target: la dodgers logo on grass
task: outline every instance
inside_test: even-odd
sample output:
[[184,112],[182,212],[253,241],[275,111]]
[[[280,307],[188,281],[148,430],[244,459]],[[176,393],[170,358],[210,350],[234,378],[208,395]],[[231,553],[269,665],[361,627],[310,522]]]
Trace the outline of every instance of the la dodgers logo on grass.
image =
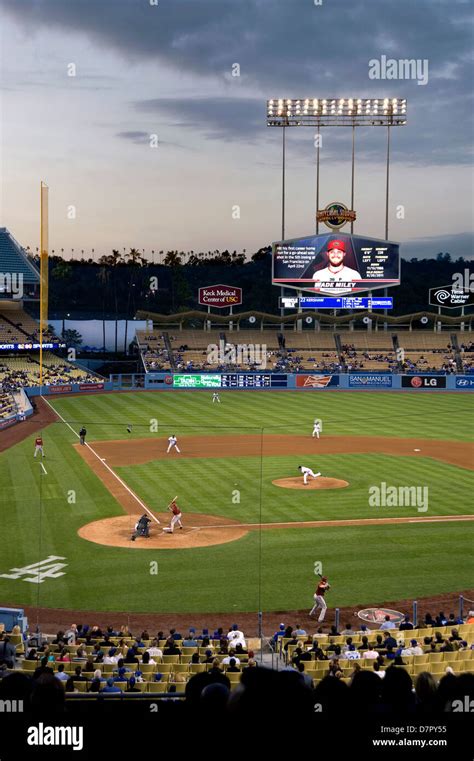
[[15,580],[20,579],[27,582],[39,584],[44,582],[46,578],[57,578],[66,574],[62,569],[66,568],[68,564],[55,562],[66,559],[65,557],[52,555],[42,561],[28,566],[10,568],[10,573],[0,574],[0,578],[3,578]]

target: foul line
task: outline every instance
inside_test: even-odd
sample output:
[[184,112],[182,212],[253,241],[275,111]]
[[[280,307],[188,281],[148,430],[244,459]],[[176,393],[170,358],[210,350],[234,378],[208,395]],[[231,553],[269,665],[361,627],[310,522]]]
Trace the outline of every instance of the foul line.
[[[85,445],[99,461],[117,480],[121,485],[138,503],[151,517],[157,524],[161,525],[161,522],[156,517],[140,499],[127,485],[110,467],[97,453],[86,441]],[[79,435],[65,419],[54,408],[43,396],[42,398],[59,418],[67,425],[77,438],[80,438]]]
[[43,470],[45,475],[47,475],[47,472],[42,462],[40,462],[40,464]]
[[189,527],[194,530],[227,529],[247,528],[251,529],[286,527],[303,527],[307,526],[316,528],[323,527],[338,527],[350,525],[373,525],[417,523],[452,522],[474,521],[474,515],[461,515],[457,516],[452,516],[427,518],[419,517],[390,518],[370,519],[364,518],[360,519],[308,521],[273,522],[263,523],[238,523],[195,526]]

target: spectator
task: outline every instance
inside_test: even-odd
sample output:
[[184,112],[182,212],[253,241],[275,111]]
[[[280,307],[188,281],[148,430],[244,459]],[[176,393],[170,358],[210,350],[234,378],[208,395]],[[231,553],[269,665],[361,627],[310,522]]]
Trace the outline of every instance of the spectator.
[[396,627],[394,622],[390,620],[390,616],[389,615],[385,615],[385,617],[384,621],[380,627],[380,630],[388,630],[395,629]]
[[5,664],[7,668],[11,669],[15,668],[16,664],[16,647],[12,643],[9,637],[4,634],[0,634],[0,665]]
[[313,685],[313,681],[312,677],[308,674],[305,673],[305,665],[302,661],[297,664],[297,670],[301,676],[303,680],[305,685],[312,689]]
[[[226,672],[236,673],[240,672],[240,670],[237,665],[237,659],[233,657],[231,657],[229,661],[229,664],[227,670],[226,668]],[[221,662],[224,663],[224,661]]]
[[224,665],[229,665],[231,660],[232,660],[236,661],[234,665],[240,665],[240,659],[235,655],[235,651],[233,648],[229,648],[229,653],[226,657],[222,659],[221,663]]
[[407,630],[411,630],[415,629],[413,624],[410,620],[409,614],[405,614],[403,622],[399,625],[399,630],[402,631]]
[[417,701],[417,713],[422,714],[420,715],[432,714],[438,706],[437,685],[435,680],[432,674],[428,672],[423,672],[418,674],[415,681],[415,690]]
[[106,685],[99,690],[103,693],[120,693],[121,689],[114,684],[115,680],[111,677],[110,676],[107,680]]
[[66,681],[66,683],[69,679],[68,675],[64,672],[65,665],[62,662],[58,667],[58,671],[56,672],[55,677],[61,681]]
[[161,658],[163,656],[163,652],[158,645],[159,641],[156,637],[152,642],[150,647],[147,650],[148,654],[152,657],[157,657]]
[[376,650],[371,646],[368,647],[370,648],[364,652],[363,656],[364,658],[375,659],[379,658],[379,652]]

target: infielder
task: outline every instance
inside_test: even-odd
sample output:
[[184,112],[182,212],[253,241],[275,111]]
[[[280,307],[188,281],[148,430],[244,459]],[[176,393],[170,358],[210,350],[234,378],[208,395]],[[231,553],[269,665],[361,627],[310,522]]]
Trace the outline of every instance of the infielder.
[[175,435],[171,435],[168,439],[169,444],[168,447],[167,452],[168,454],[173,447],[174,447],[178,453],[180,453],[180,449],[178,447],[177,442],[177,438]]
[[311,616],[316,613],[316,609],[320,608],[321,610],[318,620],[319,624],[324,620],[327,608],[327,605],[324,598],[325,592],[331,589],[326,576],[320,576],[320,581],[316,589],[314,596],[315,603],[309,614]]
[[173,533],[175,525],[178,524],[180,529],[184,529],[181,521],[182,515],[181,511],[176,502],[177,497],[175,497],[169,505],[167,509],[173,514],[170,525],[169,527],[163,529],[163,531],[169,533]]
[[312,437],[316,437],[315,436],[319,439],[320,438],[321,426],[319,419],[315,419],[314,422],[313,428]]
[[311,469],[304,466],[298,466],[298,468],[303,475],[304,480],[304,484],[307,485],[308,481],[308,477],[310,476],[314,479],[321,476],[321,473],[319,472],[315,474]]
[[212,401],[213,403],[217,402],[220,403],[220,399],[219,394],[218,392],[213,392]]
[[38,452],[41,452],[41,457],[45,457],[44,451],[43,448],[43,440],[41,436],[37,436],[35,440],[35,445],[34,458],[36,458]]

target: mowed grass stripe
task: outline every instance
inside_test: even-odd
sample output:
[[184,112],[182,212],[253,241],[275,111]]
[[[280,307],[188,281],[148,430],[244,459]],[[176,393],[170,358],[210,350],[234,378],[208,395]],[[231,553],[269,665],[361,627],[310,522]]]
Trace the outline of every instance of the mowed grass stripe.
[[87,425],[91,438],[117,438],[117,432],[129,422],[138,426],[131,436],[157,436],[147,430],[148,420],[158,418],[159,426],[158,436],[207,434],[212,429],[220,429],[221,435],[234,435],[240,430],[263,428],[269,432],[310,434],[313,419],[318,416],[323,422],[323,433],[334,435],[378,435],[404,437],[419,437],[460,440],[470,440],[472,433],[473,398],[469,395],[418,394],[355,392],[222,392],[222,404],[212,404],[210,392],[150,392],[54,399],[50,401],[67,420],[82,420]]
[[[356,455],[319,456],[315,463],[306,461],[302,463],[318,469],[323,475],[348,480],[349,487],[336,490],[292,490],[275,486],[272,481],[280,478],[297,476],[300,459],[294,456],[261,458],[183,459],[163,460],[138,466],[115,468],[120,476],[146,503],[155,494],[162,495],[167,502],[177,493],[180,497],[182,510],[221,515],[244,522],[256,522],[260,520],[260,501],[262,518],[265,522],[282,521],[333,520],[384,517],[416,517],[421,513],[429,515],[464,514],[472,512],[468,496],[474,484],[474,473],[428,459],[397,458],[386,455]],[[397,503],[376,505],[371,489],[375,487],[384,495],[382,483],[389,487],[415,487],[415,504],[401,504],[399,499],[407,499],[403,493],[397,493]],[[263,475],[261,495],[260,490],[261,471]]]

